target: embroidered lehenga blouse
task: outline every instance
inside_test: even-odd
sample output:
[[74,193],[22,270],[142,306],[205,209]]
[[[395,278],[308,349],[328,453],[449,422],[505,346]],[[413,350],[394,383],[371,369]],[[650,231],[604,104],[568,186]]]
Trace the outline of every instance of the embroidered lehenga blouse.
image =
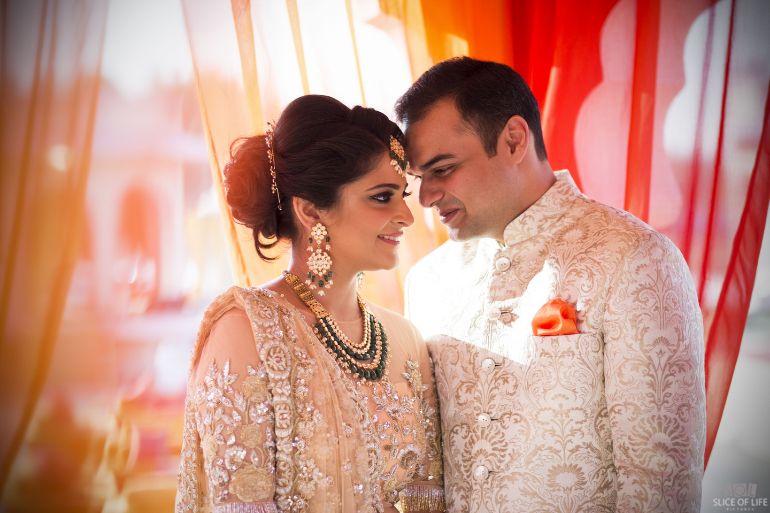
[[439,425],[429,356],[418,334],[410,323],[391,311],[369,306],[387,332],[390,356],[385,379],[368,383],[349,374],[327,351],[296,308],[271,290],[233,288],[215,300],[206,312],[196,342],[187,393],[182,454],[176,504],[176,512],[253,513],[297,512],[377,512],[399,501],[401,510],[443,510],[442,476]]

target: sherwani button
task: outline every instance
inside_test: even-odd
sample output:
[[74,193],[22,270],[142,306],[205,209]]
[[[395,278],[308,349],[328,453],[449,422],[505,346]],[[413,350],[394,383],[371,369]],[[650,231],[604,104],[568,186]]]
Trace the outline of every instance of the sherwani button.
[[496,364],[494,360],[491,358],[485,358],[481,363],[481,369],[486,372],[491,372],[494,368]]
[[474,478],[478,481],[483,481],[487,479],[489,474],[489,471],[487,467],[483,465],[479,465],[474,469],[473,474]]
[[508,324],[509,324],[515,321],[518,317],[517,315],[509,311],[506,311],[501,313],[500,319],[503,323]]
[[511,264],[511,262],[509,258],[505,257],[499,257],[495,262],[495,267],[497,271],[502,272],[506,271],[510,268]]
[[480,413],[477,417],[477,422],[480,427],[484,428],[488,427],[491,423],[491,418],[489,414],[485,413]]

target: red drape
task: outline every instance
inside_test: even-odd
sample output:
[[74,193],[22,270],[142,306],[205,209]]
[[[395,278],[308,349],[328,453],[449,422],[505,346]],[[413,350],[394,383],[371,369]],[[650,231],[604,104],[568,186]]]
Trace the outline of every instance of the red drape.
[[[770,103],[766,103],[763,129],[755,165],[748,188],[745,204],[737,232],[734,237],[730,260],[726,270],[726,276],[707,339],[706,371],[707,405],[711,406],[707,418],[708,434],[717,432],[738,355],[757,269],[757,260],[770,200]],[[711,435],[708,440],[707,456],[713,446],[714,439]]]
[[[735,1],[601,0],[593,3],[515,0],[485,1],[483,10],[471,0],[423,0],[422,5],[429,50],[434,63],[456,54],[456,38],[465,39],[469,56],[508,63],[529,82],[541,106],[546,144],[552,166],[570,169],[582,191],[599,200],[629,211],[671,238],[685,254],[697,286],[706,325],[707,414],[708,422],[706,461],[711,452],[726,399],[743,332],[765,224],[769,193],[767,113],[762,117],[767,97],[768,69],[757,70],[756,28],[751,22],[759,3]],[[746,115],[745,102],[753,104],[756,116]]]

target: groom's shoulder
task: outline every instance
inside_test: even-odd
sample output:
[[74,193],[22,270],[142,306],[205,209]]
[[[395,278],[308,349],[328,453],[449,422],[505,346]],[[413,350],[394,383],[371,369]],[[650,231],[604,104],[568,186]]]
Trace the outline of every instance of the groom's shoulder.
[[450,240],[445,242],[420,259],[412,265],[407,274],[404,283],[404,293],[406,301],[414,307],[416,303],[415,293],[419,290],[421,297],[426,294],[438,292],[444,282],[441,278],[451,271],[455,257],[457,243]]
[[594,224],[592,231],[605,234],[609,233],[622,234],[622,237],[603,237],[604,240],[611,244],[620,243],[625,247],[625,252],[629,255],[647,251],[653,248],[657,248],[667,253],[681,256],[679,249],[668,237],[631,213],[621,209],[603,203],[583,195],[582,200],[585,210],[600,215],[584,215],[580,216],[581,221]]
[[436,265],[444,262],[451,261],[451,257],[456,253],[458,244],[450,240],[443,243],[418,260],[412,267],[412,272],[428,269]]
[[477,240],[460,242],[448,240],[417,261],[411,268],[407,276],[413,280],[422,279],[433,280],[442,275],[446,275],[461,270],[468,271],[468,265],[472,263],[479,255],[479,244]]

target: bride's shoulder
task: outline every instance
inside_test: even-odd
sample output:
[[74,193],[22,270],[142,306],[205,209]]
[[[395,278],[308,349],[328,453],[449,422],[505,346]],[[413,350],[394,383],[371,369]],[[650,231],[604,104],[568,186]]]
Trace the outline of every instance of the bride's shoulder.
[[280,332],[270,329],[277,325],[282,314],[286,312],[285,307],[272,291],[265,289],[233,286],[212,300],[205,311],[199,327],[193,354],[193,363],[197,362],[204,349],[220,350],[224,347],[230,349],[258,344],[262,341],[260,334]]
[[215,323],[227,313],[229,317],[233,317],[234,311],[246,316],[255,312],[276,311],[279,307],[279,302],[272,291],[254,287],[245,287],[233,286],[213,299],[205,310],[203,317],[203,324],[211,324]]

